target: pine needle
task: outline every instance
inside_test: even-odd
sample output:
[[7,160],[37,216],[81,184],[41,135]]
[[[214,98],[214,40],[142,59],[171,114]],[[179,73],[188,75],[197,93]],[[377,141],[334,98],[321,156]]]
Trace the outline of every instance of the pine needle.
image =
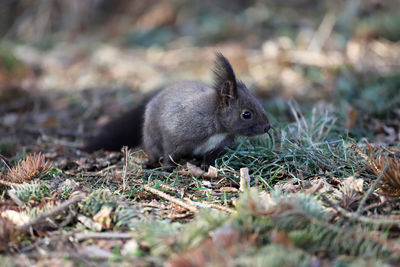
[[34,153],[28,155],[25,159],[21,160],[17,165],[10,169],[8,173],[4,176],[7,181],[15,183],[22,183],[26,181],[30,180],[36,177],[40,178],[47,174],[50,170],[51,166],[50,162],[46,160],[44,155],[40,153]]

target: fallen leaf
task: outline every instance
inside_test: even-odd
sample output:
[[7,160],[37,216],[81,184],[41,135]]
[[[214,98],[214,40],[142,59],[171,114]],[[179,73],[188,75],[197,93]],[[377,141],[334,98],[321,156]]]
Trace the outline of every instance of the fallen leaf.
[[356,179],[352,176],[351,176],[347,178],[342,182],[343,186],[347,187],[348,188],[357,192],[363,192],[363,186],[364,180],[362,179]]
[[107,229],[110,228],[111,224],[111,220],[110,215],[112,211],[112,207],[108,206],[103,206],[99,212],[93,216],[93,220],[98,223],[100,223],[104,228],[104,225]]
[[196,166],[195,165],[188,162],[187,161],[186,167],[187,165],[187,169],[184,174],[193,174],[195,176],[200,176],[205,172],[202,169]]
[[218,169],[212,166],[209,166],[208,172],[207,173],[202,176],[204,176],[208,178],[217,178],[218,176]]
[[212,185],[210,181],[206,180],[202,180],[201,183],[204,187],[208,188],[212,188]]

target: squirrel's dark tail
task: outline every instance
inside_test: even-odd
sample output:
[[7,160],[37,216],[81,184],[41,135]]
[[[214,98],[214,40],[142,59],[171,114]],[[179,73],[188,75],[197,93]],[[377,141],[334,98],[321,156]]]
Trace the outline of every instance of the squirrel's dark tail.
[[88,152],[92,152],[101,149],[111,151],[119,151],[123,146],[136,147],[140,145],[142,140],[142,132],[144,120],[144,116],[146,105],[157,92],[157,91],[144,95],[144,98],[133,108],[119,117],[111,121],[101,129],[98,135],[86,141],[83,150]]

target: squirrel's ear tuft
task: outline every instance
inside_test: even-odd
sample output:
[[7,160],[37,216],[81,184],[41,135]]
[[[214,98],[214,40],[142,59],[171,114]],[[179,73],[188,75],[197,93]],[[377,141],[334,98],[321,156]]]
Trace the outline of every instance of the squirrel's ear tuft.
[[237,84],[235,75],[231,65],[227,59],[219,52],[217,52],[216,57],[215,66],[213,71],[214,73],[214,87],[217,91],[220,98],[221,103],[225,105],[229,105],[230,101],[237,97]]

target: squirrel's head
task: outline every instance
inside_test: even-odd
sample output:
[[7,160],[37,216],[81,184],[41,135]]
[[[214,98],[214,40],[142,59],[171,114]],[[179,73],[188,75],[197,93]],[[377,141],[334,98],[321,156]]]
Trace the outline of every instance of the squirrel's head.
[[270,128],[269,120],[264,109],[258,99],[252,95],[245,85],[241,82],[237,81],[231,65],[227,59],[220,53],[216,53],[216,59],[214,71],[215,76],[214,81],[214,87],[218,95],[218,105],[217,114],[220,125],[228,132],[246,136],[254,136],[266,133]]

